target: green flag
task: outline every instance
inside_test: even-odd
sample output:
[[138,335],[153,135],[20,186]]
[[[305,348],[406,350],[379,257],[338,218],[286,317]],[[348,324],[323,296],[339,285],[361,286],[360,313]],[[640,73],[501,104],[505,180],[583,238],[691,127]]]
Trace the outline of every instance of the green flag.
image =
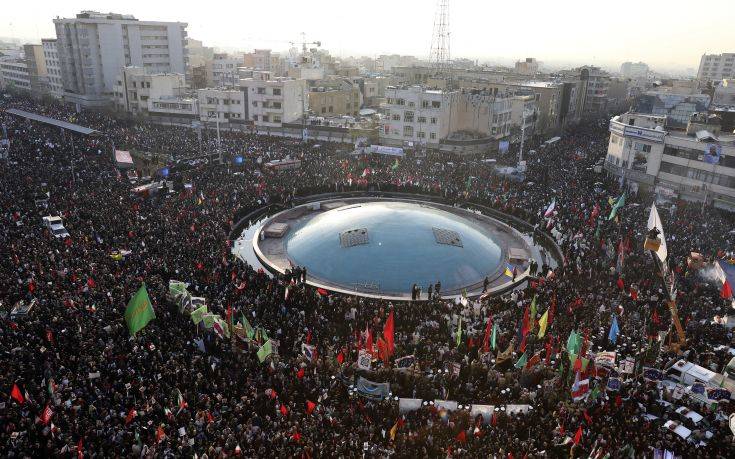
[[594,387],[590,395],[590,399],[593,401],[599,396],[600,392],[599,388],[596,386]]
[[395,162],[391,167],[392,170],[396,170],[399,166],[399,162],[397,158],[396,158]]
[[244,313],[241,313],[241,322],[242,324],[247,338],[252,340],[255,335],[255,332],[251,325],[245,316]]
[[577,354],[579,351],[581,346],[580,343],[580,337],[573,329],[569,336],[567,343],[567,351],[570,355],[573,354]]
[[461,343],[462,335],[462,319],[460,315],[456,337],[456,343],[457,347],[459,347]]
[[525,351],[516,363],[515,366],[515,367],[520,369],[521,368],[525,367],[525,366],[527,363],[527,355]]
[[207,313],[207,307],[206,305],[202,305],[201,307],[191,312],[191,318],[194,324],[198,324],[203,320],[203,316]]
[[142,283],[141,287],[128,303],[124,316],[126,322],[132,337],[147,325],[149,321],[156,317],[149,298],[145,284],[146,283]]
[[269,338],[267,334],[267,330],[261,327],[260,326],[261,334],[261,339],[264,341],[269,341]]
[[174,280],[169,280],[169,293],[171,297],[176,298],[186,292],[187,285],[183,282]]
[[608,218],[608,220],[610,220],[614,219],[616,214],[617,214],[617,211],[625,205],[625,193],[623,193],[617,200],[613,206],[612,210]]
[[272,344],[270,340],[267,340],[260,348],[257,352],[258,359],[262,363],[268,356],[272,354]]
[[493,326],[491,337],[491,346],[493,350],[496,350],[497,345],[496,340],[497,342],[497,338],[498,328],[497,323],[494,323]]
[[535,328],[536,314],[537,312],[536,307],[537,299],[537,295],[534,295],[530,308],[530,318],[531,324],[530,322],[531,329]]
[[208,329],[212,328],[215,322],[219,316],[211,313],[206,313],[208,314],[204,314],[202,318],[204,323],[205,328]]

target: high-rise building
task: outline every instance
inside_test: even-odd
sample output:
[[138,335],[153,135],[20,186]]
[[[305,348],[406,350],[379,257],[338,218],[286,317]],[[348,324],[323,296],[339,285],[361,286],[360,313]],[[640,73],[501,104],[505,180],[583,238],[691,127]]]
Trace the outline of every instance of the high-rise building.
[[50,95],[59,98],[63,95],[63,82],[61,72],[61,68],[57,48],[57,39],[42,39],[42,46],[45,62]]
[[724,79],[731,79],[735,78],[735,53],[725,53],[721,54],[704,54],[701,58],[697,76],[697,79],[704,82],[709,81],[720,81]]
[[642,78],[646,77],[649,71],[648,65],[642,62],[632,63],[634,62],[624,62],[621,66],[620,71],[621,75],[625,78]]
[[141,21],[132,16],[112,13],[105,14],[91,11],[83,11],[74,18],[54,18],[57,37],[57,47],[61,68],[65,101],[92,107],[99,107],[110,103],[117,77],[124,66],[140,66],[150,73],[176,73],[185,74],[187,61],[186,42],[186,23],[176,22]]

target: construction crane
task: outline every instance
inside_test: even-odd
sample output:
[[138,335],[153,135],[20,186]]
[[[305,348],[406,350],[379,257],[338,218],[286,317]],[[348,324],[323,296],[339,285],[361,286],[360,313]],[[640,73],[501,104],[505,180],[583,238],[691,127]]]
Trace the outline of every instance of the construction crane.
[[643,246],[645,250],[649,251],[656,265],[657,273],[661,280],[665,290],[667,297],[666,303],[669,309],[674,327],[676,331],[678,340],[675,342],[671,336],[669,346],[672,351],[679,353],[682,347],[686,345],[686,339],[685,332],[681,325],[676,304],[675,276],[669,269],[667,261],[668,257],[667,249],[661,221],[654,203],[651,209],[648,222],[648,231]]
[[317,47],[321,47],[321,41],[316,41],[310,42],[306,41],[306,35],[303,31],[301,34],[302,40],[300,41],[291,41],[289,42],[292,47],[297,45],[301,45],[302,49],[302,58],[305,58],[307,51],[307,45],[314,45]]

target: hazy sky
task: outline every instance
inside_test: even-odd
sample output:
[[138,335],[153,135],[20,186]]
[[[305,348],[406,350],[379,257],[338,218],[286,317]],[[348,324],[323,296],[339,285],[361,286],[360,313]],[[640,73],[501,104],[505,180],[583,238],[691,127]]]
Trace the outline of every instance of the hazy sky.
[[[697,68],[702,52],[735,52],[732,0],[670,0],[665,2],[648,0],[526,0],[520,1],[450,0],[451,56],[505,62],[532,56],[548,64],[585,63],[616,67],[622,62],[643,60],[655,69]],[[413,54],[423,58],[429,54],[436,0],[305,0],[255,1],[251,0],[202,2],[154,0],[117,1],[37,0],[4,2],[0,19],[0,35],[37,39],[55,36],[52,20],[55,16],[72,17],[82,9],[133,14],[140,20],[166,20],[187,22],[189,36],[202,40],[209,46],[230,47],[247,50],[257,46],[283,51],[304,32],[309,40],[321,40],[324,48],[337,55],[354,54],[374,56],[383,53]]]

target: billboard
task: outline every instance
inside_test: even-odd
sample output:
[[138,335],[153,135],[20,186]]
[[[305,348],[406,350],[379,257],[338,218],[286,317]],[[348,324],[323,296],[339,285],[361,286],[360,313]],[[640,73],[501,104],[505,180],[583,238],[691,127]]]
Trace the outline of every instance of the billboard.
[[704,155],[704,162],[711,164],[719,164],[722,152],[721,151],[721,145],[717,144],[706,144]]

